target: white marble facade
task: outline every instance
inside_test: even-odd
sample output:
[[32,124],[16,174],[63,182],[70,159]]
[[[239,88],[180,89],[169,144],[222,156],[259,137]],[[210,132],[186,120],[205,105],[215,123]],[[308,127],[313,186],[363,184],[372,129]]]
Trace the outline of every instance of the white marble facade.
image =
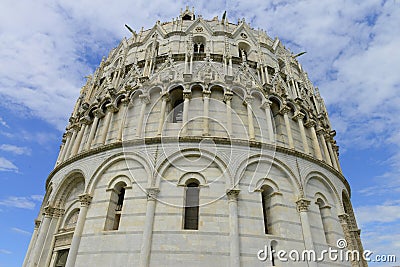
[[[135,32],[107,55],[82,89],[64,135],[57,163],[46,182],[46,194],[23,266],[305,266],[368,266],[362,261],[281,262],[277,258],[260,261],[256,253],[266,246],[275,250],[313,250],[320,252],[328,247],[337,248],[337,240],[346,239],[349,249],[362,251],[360,236],[350,201],[350,188],[340,169],[338,150],[325,105],[317,89],[312,84],[294,54],[287,50],[278,38],[272,39],[262,30],[255,30],[243,20],[235,24],[216,18],[208,21],[187,8],[172,22],[157,22],[152,29]],[[195,185],[198,198],[195,207],[196,229],[186,229],[190,184]]]

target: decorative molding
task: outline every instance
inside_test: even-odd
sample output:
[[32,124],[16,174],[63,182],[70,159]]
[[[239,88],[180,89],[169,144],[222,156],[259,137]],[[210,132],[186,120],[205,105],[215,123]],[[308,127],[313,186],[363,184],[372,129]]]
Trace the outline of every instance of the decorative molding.
[[228,189],[226,192],[227,198],[228,196],[228,201],[237,201],[239,196],[240,190],[238,189]]
[[310,206],[311,201],[304,198],[300,198],[300,199],[296,201],[297,208],[298,212],[307,212],[308,210],[309,204]]
[[156,200],[158,195],[160,191],[158,188],[153,187],[151,188],[147,188],[146,190],[147,196],[147,200]]
[[92,200],[92,196],[88,194],[81,194],[83,195],[79,195],[79,200],[81,204],[81,206],[89,206]]

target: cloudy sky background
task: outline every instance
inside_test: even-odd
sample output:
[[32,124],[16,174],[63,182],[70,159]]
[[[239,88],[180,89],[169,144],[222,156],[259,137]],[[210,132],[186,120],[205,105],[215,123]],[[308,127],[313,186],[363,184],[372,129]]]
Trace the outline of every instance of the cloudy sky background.
[[[150,29],[157,20],[168,21],[179,15],[179,10],[187,4],[195,7],[196,12],[208,20],[227,11],[229,21],[234,22],[243,17],[255,28],[264,28],[271,37],[278,36],[286,46],[296,53],[303,51],[308,53],[299,58],[313,83],[318,86],[328,106],[331,121],[338,134],[336,138],[340,147],[340,155],[343,171],[352,188],[352,200],[362,232],[364,248],[371,250],[376,254],[397,254],[397,262],[400,262],[400,124],[400,113],[400,2],[395,0],[379,1],[347,1],[343,0],[327,1],[314,0],[298,1],[259,0],[255,1],[214,1],[210,3],[162,1],[119,1],[115,4],[109,1],[87,1],[1,0],[0,5],[0,246],[0,267],[20,267],[27,248],[44,191],[44,183],[55,162],[63,131],[86,76],[93,73],[102,58],[125,37],[130,35],[123,25],[126,23],[138,32],[142,26]],[[370,264],[370,266],[392,266],[393,264]]]

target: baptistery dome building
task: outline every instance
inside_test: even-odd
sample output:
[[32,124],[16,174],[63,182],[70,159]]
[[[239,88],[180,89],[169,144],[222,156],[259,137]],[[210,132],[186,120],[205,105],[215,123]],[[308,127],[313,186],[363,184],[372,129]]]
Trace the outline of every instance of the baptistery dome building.
[[319,261],[309,260],[293,262],[280,260],[273,251],[312,250],[318,253],[329,248],[363,252],[360,235],[350,201],[350,186],[341,171],[334,131],[331,127],[325,105],[317,88],[313,86],[298,60],[300,54],[290,52],[278,38],[272,38],[263,30],[253,29],[244,19],[234,23],[229,22],[224,14],[222,18],[206,19],[187,8],[170,22],[157,21],[151,29],[136,31],[127,26],[132,35],[111,51],[82,88],[64,134],[57,162],[45,183],[46,192],[23,266],[68,267],[77,266],[368,266],[364,260],[335,261],[328,258]]

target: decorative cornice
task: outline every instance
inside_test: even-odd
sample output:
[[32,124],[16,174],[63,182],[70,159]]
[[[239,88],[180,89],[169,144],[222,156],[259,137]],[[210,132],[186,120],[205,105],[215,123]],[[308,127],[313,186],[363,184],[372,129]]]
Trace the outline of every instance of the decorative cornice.
[[279,113],[283,115],[288,113],[292,110],[291,109],[289,106],[285,105],[283,106],[282,107],[279,111]]
[[50,206],[46,206],[44,209],[44,213],[42,213],[46,216],[51,217],[61,217],[64,213],[64,209],[61,209]]
[[79,200],[81,204],[81,206],[89,206],[92,200],[92,196],[88,194],[81,194],[83,195],[79,195]]
[[204,90],[203,92],[202,90],[203,97],[205,97],[209,98],[211,94],[211,91],[209,90]]
[[103,111],[102,112],[101,108],[97,108],[94,112],[94,114],[98,119],[99,117],[99,119],[104,117],[105,115]]
[[228,91],[224,93],[224,102],[231,101],[233,96],[233,93],[229,91]]
[[156,200],[159,192],[161,191],[157,188],[153,187],[152,188],[148,188],[146,189],[147,197],[148,200]]
[[309,128],[317,126],[316,125],[316,121],[314,120],[308,120],[305,124],[306,127]]
[[189,98],[190,100],[191,96],[191,91],[189,90],[183,90],[183,98]]
[[297,208],[298,212],[307,212],[308,210],[309,204],[310,206],[311,201],[304,198],[300,198],[300,199],[296,201]]
[[342,213],[344,214],[339,214],[338,217],[340,221],[341,224],[347,224],[349,216],[347,213]]
[[141,94],[139,97],[139,98],[141,101],[141,103],[149,104],[150,103],[150,99],[148,94]]
[[269,109],[272,107],[270,107],[272,103],[272,101],[271,101],[267,99],[268,100],[266,100],[261,104],[260,108],[265,109],[263,110],[267,109]]
[[117,106],[114,105],[116,104],[110,103],[106,105],[107,111],[110,112],[114,113],[120,110],[118,108]]
[[241,190],[237,189],[233,188],[235,189],[228,189],[226,192],[228,199],[228,201],[237,201],[238,199],[238,198],[240,191]]
[[305,114],[303,112],[299,111],[297,112],[296,113],[292,118],[292,119],[297,120],[302,120],[305,116]]
[[[341,172],[340,172],[324,162],[317,159],[300,151],[291,149],[274,144],[265,143],[257,141],[252,141],[236,139],[231,139],[220,137],[211,137],[216,144],[225,145],[230,145],[247,146],[265,149],[269,149],[286,154],[298,157],[314,163],[323,168],[329,171],[339,178],[344,184],[349,193],[351,190],[348,182]],[[48,186],[51,178],[60,170],[78,160],[107,151],[114,149],[118,149],[122,147],[122,141],[116,141],[116,142],[93,148],[88,151],[83,151],[76,155],[69,158],[56,166],[49,175],[46,181],[46,189]],[[131,145],[158,144],[162,141],[160,137],[150,137],[148,138],[140,138],[127,141],[124,141],[124,147]],[[182,137],[181,135],[178,142],[199,142],[205,138],[202,136],[188,136]],[[176,137],[163,137],[162,142],[177,142]]]

